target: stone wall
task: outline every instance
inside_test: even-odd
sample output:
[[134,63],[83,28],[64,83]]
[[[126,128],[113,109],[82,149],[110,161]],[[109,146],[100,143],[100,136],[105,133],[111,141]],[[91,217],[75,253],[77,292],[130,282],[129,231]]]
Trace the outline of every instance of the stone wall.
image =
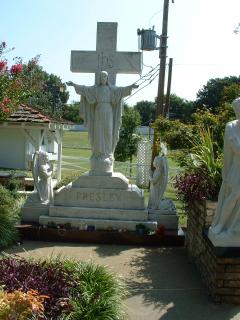
[[193,203],[191,207],[188,210],[188,216],[186,242],[186,246],[191,260],[196,264],[207,287],[210,295],[215,302],[221,303],[240,304],[240,248],[215,248],[207,236],[207,230],[211,224],[216,208],[216,203],[208,201],[199,203]]

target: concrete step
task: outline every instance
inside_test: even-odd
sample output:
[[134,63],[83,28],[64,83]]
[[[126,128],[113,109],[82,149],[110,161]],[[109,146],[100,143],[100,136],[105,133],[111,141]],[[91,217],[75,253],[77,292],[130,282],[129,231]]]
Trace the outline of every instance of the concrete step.
[[54,217],[66,217],[70,218],[95,219],[119,220],[125,220],[130,221],[128,220],[147,221],[148,219],[148,210],[134,210],[120,209],[98,208],[76,207],[54,206],[49,206],[49,216]]
[[136,229],[136,225],[140,224],[140,223],[144,225],[147,229],[152,230],[156,230],[157,228],[157,222],[151,221],[142,221],[138,220],[138,221],[115,220],[101,219],[102,220],[96,219],[83,219],[79,218],[57,217],[53,217],[45,215],[43,215],[39,217],[39,223],[43,225],[49,225],[47,224],[53,222],[56,224],[63,224],[70,223],[73,227],[77,227],[82,230],[84,230],[86,226],[90,225],[95,227],[95,230],[107,230],[111,228],[115,230],[124,229],[131,231],[135,231]]

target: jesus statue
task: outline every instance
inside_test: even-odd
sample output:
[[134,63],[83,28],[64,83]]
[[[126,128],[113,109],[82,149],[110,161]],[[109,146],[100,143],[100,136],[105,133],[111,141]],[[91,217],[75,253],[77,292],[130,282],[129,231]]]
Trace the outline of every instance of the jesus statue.
[[69,86],[73,86],[77,94],[81,95],[80,109],[80,113],[83,117],[84,123],[88,130],[89,138],[92,151],[91,162],[91,174],[97,174],[111,173],[113,170],[114,152],[119,139],[119,134],[122,118],[123,105],[122,101],[123,97],[130,95],[133,89],[139,87],[135,84],[124,87],[111,86],[108,81],[108,73],[105,71],[101,71],[100,76],[100,84],[91,86],[78,85],[70,81],[66,83]]

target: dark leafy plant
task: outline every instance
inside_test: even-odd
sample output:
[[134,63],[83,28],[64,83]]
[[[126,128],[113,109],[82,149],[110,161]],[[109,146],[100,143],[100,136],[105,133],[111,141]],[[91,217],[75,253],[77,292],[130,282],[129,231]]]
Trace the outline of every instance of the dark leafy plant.
[[0,284],[5,292],[14,292],[18,290],[22,292],[36,291],[39,295],[48,297],[44,302],[44,318],[36,318],[39,320],[79,320],[89,320],[124,319],[125,314],[122,301],[126,293],[123,283],[116,275],[112,273],[105,267],[89,263],[78,262],[66,259],[55,258],[50,260],[28,260],[18,257],[7,256],[0,260]]
[[202,167],[200,167],[192,171],[187,172],[183,172],[176,176],[174,186],[177,190],[177,194],[178,198],[184,202],[189,205],[194,200],[200,201],[204,199],[209,199],[216,200],[219,191],[219,187],[213,183],[209,174],[207,170]]
[[16,205],[16,200],[13,196],[9,190],[0,185],[0,248],[2,247],[6,247],[17,241],[18,235],[17,231],[15,227],[18,217],[18,209]]
[[0,285],[2,285],[7,292],[12,292],[16,290],[20,290],[23,292],[27,292],[30,290],[36,290],[41,295],[45,295],[49,297],[44,303],[45,313],[48,319],[57,319],[62,313],[66,307],[66,304],[62,306],[62,299],[70,299],[70,293],[75,285],[75,283],[71,276],[66,270],[61,262],[57,260],[52,262],[28,260],[21,258],[16,258],[8,257],[0,260]]
[[200,200],[205,199],[216,200],[222,181],[221,173],[222,163],[222,149],[215,150],[211,132],[207,129],[201,129],[198,137],[192,139],[192,148],[187,162],[186,160],[184,171],[177,176],[175,180],[175,185],[179,198],[183,200],[185,203],[190,204],[192,200]]

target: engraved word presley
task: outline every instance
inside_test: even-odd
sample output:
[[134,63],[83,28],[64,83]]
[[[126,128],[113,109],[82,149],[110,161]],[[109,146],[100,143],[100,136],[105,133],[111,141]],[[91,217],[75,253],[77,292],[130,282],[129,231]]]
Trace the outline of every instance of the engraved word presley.
[[99,192],[95,193],[91,192],[78,192],[77,195],[77,200],[88,201],[98,202],[103,201],[107,201],[105,202],[112,201],[120,201],[121,199],[121,195],[113,193]]

